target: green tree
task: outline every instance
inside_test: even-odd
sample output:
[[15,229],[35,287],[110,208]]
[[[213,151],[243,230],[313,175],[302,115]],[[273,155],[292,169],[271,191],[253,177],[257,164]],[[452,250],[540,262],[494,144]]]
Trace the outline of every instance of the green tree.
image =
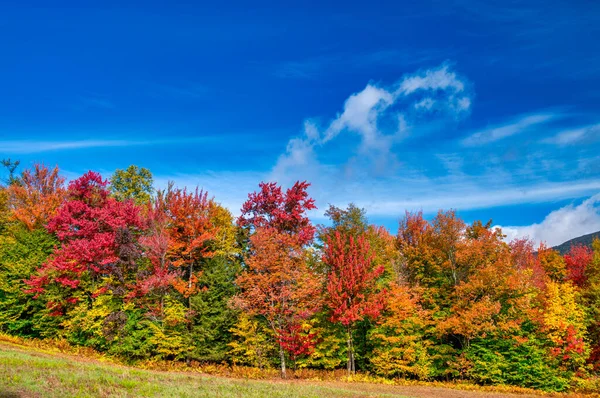
[[194,345],[192,356],[195,360],[221,362],[228,358],[229,344],[232,340],[232,335],[230,331],[235,325],[237,312],[229,306],[229,301],[238,292],[234,282],[241,269],[239,262],[227,260],[223,255],[208,260],[204,266],[204,270],[198,281],[200,288],[199,293],[191,297],[191,308],[194,314],[192,321],[192,338]]
[[153,178],[152,174],[148,169],[134,165],[130,165],[126,170],[117,169],[110,179],[111,185],[111,191],[116,200],[123,201],[131,199],[137,204],[147,203],[151,198],[154,191],[153,184]]
[[32,295],[23,293],[27,287],[23,281],[30,278],[52,252],[54,247],[58,243],[54,236],[42,229],[28,230],[24,225],[16,224],[8,229],[4,235],[0,236],[0,330],[22,336],[40,336],[40,328],[44,327],[34,319],[40,315],[40,311],[44,309],[44,303],[33,299]]
[[6,179],[6,183],[9,185],[17,184],[19,182],[19,178],[15,176],[16,169],[17,169],[20,164],[20,160],[13,161],[9,158],[5,159],[2,159],[0,162],[8,171],[9,175],[8,179]]

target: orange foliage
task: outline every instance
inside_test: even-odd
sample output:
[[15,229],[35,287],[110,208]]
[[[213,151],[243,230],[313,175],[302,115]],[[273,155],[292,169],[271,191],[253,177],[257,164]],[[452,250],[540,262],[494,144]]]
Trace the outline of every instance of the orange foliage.
[[66,191],[63,185],[65,180],[59,174],[58,166],[51,170],[43,165],[35,164],[33,169],[24,170],[18,184],[12,184],[8,187],[9,197],[9,205],[12,211],[13,217],[24,224],[30,230],[45,226],[49,220],[55,214],[57,209],[64,199],[66,195]]

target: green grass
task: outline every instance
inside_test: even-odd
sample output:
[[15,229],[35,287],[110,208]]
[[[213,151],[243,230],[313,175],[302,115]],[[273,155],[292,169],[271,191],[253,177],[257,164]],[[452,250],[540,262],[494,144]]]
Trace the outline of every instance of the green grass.
[[90,361],[26,351],[2,345],[0,349],[0,397],[4,396],[79,397],[261,397],[350,397],[399,396],[387,392],[361,391],[359,387],[351,384],[340,386],[317,385],[306,382],[281,382],[232,379],[194,374],[148,371]]

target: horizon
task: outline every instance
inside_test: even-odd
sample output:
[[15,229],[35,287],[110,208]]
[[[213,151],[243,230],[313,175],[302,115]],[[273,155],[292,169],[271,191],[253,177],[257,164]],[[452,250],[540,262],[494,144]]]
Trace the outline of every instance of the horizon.
[[69,181],[91,169],[106,177],[132,164],[150,169],[159,188],[172,179],[179,187],[200,187],[237,215],[245,198],[263,181],[274,181],[287,187],[297,180],[307,180],[319,210],[311,216],[318,223],[329,203],[343,208],[350,202],[366,209],[370,221],[394,231],[405,211],[422,210],[429,219],[440,209],[453,209],[468,222],[491,219],[510,237],[526,236],[553,246],[600,229],[600,115],[600,59],[593,40],[599,32],[600,5],[531,1],[525,6],[459,1],[371,6],[350,2],[293,8],[256,3],[252,11],[230,4],[221,6],[147,5],[143,7],[116,5],[85,7],[65,0],[49,8],[21,3],[7,4],[0,20],[4,61],[0,67],[4,92],[0,106],[0,153],[27,168],[37,162],[58,166]]

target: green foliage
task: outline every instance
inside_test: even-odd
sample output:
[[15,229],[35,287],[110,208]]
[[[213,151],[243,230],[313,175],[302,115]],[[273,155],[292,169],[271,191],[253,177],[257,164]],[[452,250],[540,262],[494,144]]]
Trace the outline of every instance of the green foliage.
[[6,180],[7,185],[11,185],[20,183],[19,182],[19,178],[15,176],[15,172],[17,168],[18,168],[20,164],[20,160],[13,161],[9,158],[5,158],[7,159],[2,159],[0,162],[1,163],[3,167],[5,167],[9,174],[8,178]]
[[151,322],[143,313],[140,309],[135,308],[131,305],[127,305],[123,310],[115,312],[109,315],[109,319],[105,320],[103,333],[109,344],[108,353],[130,361],[150,359],[156,354],[156,347],[152,344],[153,338]]
[[40,329],[51,326],[48,322],[45,326],[39,322],[40,313],[44,308],[44,303],[33,299],[32,295],[24,292],[27,286],[24,282],[35,272],[51,253],[53,249],[58,243],[56,239],[45,231],[38,229],[31,231],[21,225],[12,225],[0,238],[0,330],[17,335],[38,337],[43,334]]
[[550,357],[542,342],[530,335],[525,338],[516,338],[512,336],[492,336],[474,341],[466,351],[466,357],[470,362],[469,377],[478,383],[485,384],[507,384],[533,388],[548,391],[565,391],[569,385],[571,375],[566,375],[560,371],[557,360]]
[[191,346],[190,334],[188,332],[188,327],[189,321],[187,308],[179,301],[167,296],[163,304],[163,317],[161,321],[149,323],[153,335],[149,339],[149,343],[156,348],[157,357],[161,359],[176,360],[187,359]]
[[64,329],[62,333],[67,340],[73,344],[91,347],[98,350],[105,351],[108,347],[107,340],[104,333],[106,323],[105,322],[111,314],[119,309],[119,301],[113,295],[105,294],[96,298],[90,307],[87,302],[82,301],[68,313],[65,320],[62,324]]
[[126,170],[117,169],[110,179],[112,195],[119,201],[124,201],[130,199],[134,200],[138,204],[142,204],[148,202],[151,198],[154,191],[153,184],[153,178],[152,174],[148,169],[134,165],[130,165]]
[[229,344],[232,338],[230,329],[234,327],[237,317],[237,312],[229,306],[230,299],[237,291],[234,282],[241,268],[236,261],[228,261],[223,257],[217,257],[208,260],[198,281],[200,288],[199,293],[191,298],[191,308],[195,315],[193,318],[192,337],[194,344],[192,356],[195,360],[221,362],[228,359]]

